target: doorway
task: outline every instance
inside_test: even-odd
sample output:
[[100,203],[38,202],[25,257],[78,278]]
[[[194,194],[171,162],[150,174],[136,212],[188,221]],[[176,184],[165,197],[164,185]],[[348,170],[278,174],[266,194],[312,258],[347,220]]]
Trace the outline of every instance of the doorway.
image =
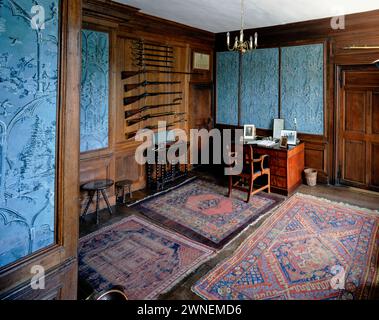
[[336,122],[337,182],[341,184],[370,190],[379,191],[379,69],[372,66],[361,66],[357,67],[344,67],[340,69],[340,83],[338,97],[339,100],[336,117]]

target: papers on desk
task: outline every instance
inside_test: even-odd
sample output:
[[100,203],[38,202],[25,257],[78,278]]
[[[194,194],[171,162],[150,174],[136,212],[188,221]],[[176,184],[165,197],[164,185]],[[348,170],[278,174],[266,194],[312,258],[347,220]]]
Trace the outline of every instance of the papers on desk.
[[268,140],[246,140],[245,139],[244,144],[255,145],[265,147],[270,147],[274,146],[278,144],[279,143],[274,141]]
[[256,145],[266,147],[271,147],[277,144],[275,141],[263,140],[259,141],[256,141]]

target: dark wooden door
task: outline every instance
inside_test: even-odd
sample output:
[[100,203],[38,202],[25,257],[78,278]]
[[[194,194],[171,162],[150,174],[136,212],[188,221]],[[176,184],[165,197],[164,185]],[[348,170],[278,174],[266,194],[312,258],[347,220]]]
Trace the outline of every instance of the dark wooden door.
[[337,119],[338,135],[337,133],[338,156],[338,177],[340,183],[356,187],[379,191],[379,69],[372,67],[342,70],[342,80],[340,94],[340,102]]

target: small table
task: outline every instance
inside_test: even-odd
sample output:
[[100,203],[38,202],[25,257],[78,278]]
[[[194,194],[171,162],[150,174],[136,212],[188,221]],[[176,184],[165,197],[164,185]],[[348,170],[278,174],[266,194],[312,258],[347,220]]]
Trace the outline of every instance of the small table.
[[121,195],[122,201],[118,201],[124,204],[126,203],[126,196],[125,189],[127,189],[129,193],[130,198],[132,198],[132,192],[131,190],[133,182],[132,180],[125,179],[127,180],[124,180],[116,182],[115,186],[116,188],[117,199],[119,198],[118,196],[121,190]]
[[82,185],[81,189],[88,192],[89,197],[90,197],[88,201],[84,211],[80,218],[82,218],[86,215],[92,202],[95,195],[96,193],[96,223],[99,224],[99,209],[100,193],[102,194],[105,201],[109,212],[112,216],[112,210],[106,193],[105,190],[113,186],[114,185],[114,181],[109,179],[105,179],[103,180],[97,180],[91,181],[83,185]]

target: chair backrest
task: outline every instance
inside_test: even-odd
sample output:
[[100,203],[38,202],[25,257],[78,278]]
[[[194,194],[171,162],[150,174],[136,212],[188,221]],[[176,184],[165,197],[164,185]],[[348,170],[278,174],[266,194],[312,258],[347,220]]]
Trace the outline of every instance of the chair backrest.
[[244,153],[244,172],[247,168],[251,173],[253,170],[253,164],[254,166],[253,159],[254,161],[253,154],[253,146],[251,145],[244,145],[243,151]]

